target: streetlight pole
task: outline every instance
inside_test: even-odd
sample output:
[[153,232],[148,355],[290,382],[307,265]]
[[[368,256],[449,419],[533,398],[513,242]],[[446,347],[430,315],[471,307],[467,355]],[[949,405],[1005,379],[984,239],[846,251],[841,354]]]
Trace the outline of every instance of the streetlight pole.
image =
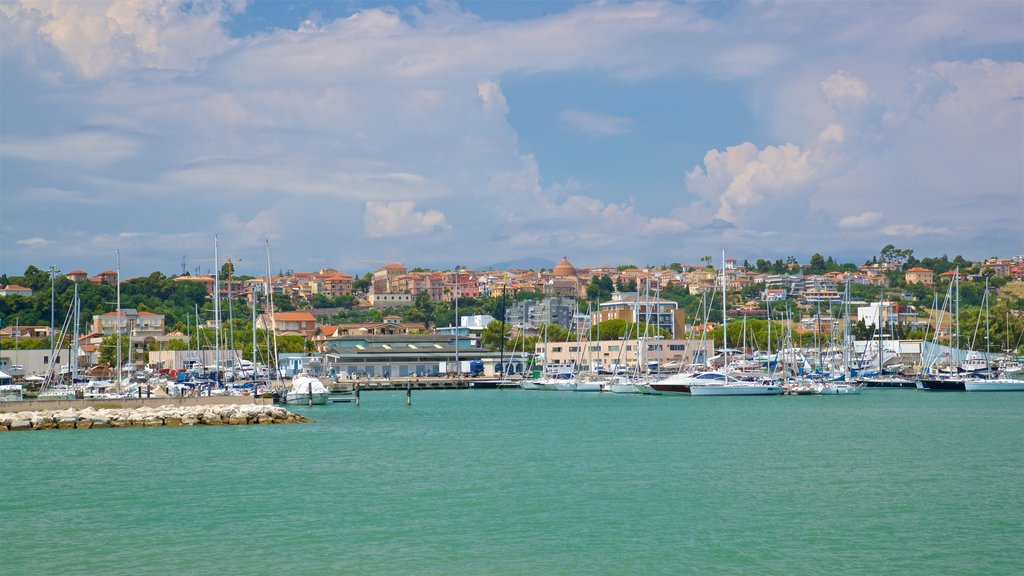
[[55,302],[54,291],[55,281],[54,283],[55,274],[60,272],[59,268],[55,266],[50,266],[48,269],[51,281],[51,321],[50,326],[51,336],[50,361],[52,365],[55,349],[55,336],[54,332],[55,314]]

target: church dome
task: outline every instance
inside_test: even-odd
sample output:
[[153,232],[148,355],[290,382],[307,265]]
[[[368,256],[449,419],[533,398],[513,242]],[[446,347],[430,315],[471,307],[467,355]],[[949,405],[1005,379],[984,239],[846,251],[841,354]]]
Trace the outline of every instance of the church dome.
[[564,254],[561,260],[553,269],[553,276],[576,276],[577,272],[574,266],[568,262],[566,257]]

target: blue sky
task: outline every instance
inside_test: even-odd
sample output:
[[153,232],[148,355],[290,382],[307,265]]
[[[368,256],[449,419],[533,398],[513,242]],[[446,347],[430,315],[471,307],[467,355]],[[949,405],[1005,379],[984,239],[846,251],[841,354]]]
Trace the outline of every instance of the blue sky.
[[234,257],[241,273],[262,274],[264,238],[271,239],[273,269],[310,270],[325,266],[359,274],[391,261],[435,268],[567,255],[575,265],[689,263],[724,249],[739,259],[795,257],[805,262],[816,250],[844,261],[864,262],[888,242],[922,255],[1006,256],[1024,253],[1024,9],[1020,2],[684,3],[638,2],[22,2],[0,1],[0,272],[19,274],[30,264],[96,272],[113,267],[116,249],[126,274],[178,273],[183,255],[193,268],[209,266],[216,233],[221,255]]

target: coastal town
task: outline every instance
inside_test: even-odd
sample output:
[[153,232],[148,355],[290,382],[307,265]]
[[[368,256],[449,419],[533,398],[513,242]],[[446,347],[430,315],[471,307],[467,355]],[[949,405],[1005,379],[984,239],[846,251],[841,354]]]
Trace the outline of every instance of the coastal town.
[[[120,278],[119,272],[30,268],[23,277],[3,277],[0,369],[7,385],[23,386],[32,395],[66,395],[73,382],[94,382],[82,395],[199,394],[203,385],[243,382],[254,395],[259,382],[311,373],[334,389],[363,381],[365,386],[391,387],[411,379],[425,386],[481,386],[512,378],[598,374],[661,374],[724,366],[731,347],[734,362],[795,363],[797,373],[856,365],[874,354],[880,363],[878,374],[919,374],[924,368],[961,362],[968,351],[985,352],[987,361],[1015,361],[1021,349],[1024,255],[971,262],[959,258],[914,259],[913,251],[887,246],[863,265],[839,264],[816,253],[803,265],[794,258],[774,261],[701,258],[701,265],[575,267],[565,254],[551,269],[431,270],[390,263],[358,276],[330,268],[257,277],[235,275],[233,262],[225,261],[218,273]],[[975,289],[983,284],[999,287],[1004,309],[994,338],[970,338],[951,321],[953,287],[972,301],[977,322],[981,304],[997,303]],[[844,341],[852,345],[844,363],[833,358]],[[945,360],[937,360],[929,342],[944,348]],[[101,291],[103,298],[75,296]],[[52,323],[40,324],[41,316],[52,316]],[[722,339],[728,321],[728,342]]]

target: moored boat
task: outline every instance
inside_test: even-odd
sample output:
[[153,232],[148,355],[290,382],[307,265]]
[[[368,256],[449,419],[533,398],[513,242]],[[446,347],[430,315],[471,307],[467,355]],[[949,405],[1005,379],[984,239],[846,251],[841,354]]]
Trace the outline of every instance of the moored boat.
[[286,402],[289,404],[326,405],[330,392],[320,379],[308,374],[298,374],[292,380],[291,387],[286,395]]
[[1024,391],[1024,379],[998,378],[992,379],[967,379],[963,381],[965,391],[972,392],[992,392],[1015,391]]
[[916,385],[918,390],[933,391],[965,391],[965,380],[958,378],[940,378],[933,377],[919,379]]

